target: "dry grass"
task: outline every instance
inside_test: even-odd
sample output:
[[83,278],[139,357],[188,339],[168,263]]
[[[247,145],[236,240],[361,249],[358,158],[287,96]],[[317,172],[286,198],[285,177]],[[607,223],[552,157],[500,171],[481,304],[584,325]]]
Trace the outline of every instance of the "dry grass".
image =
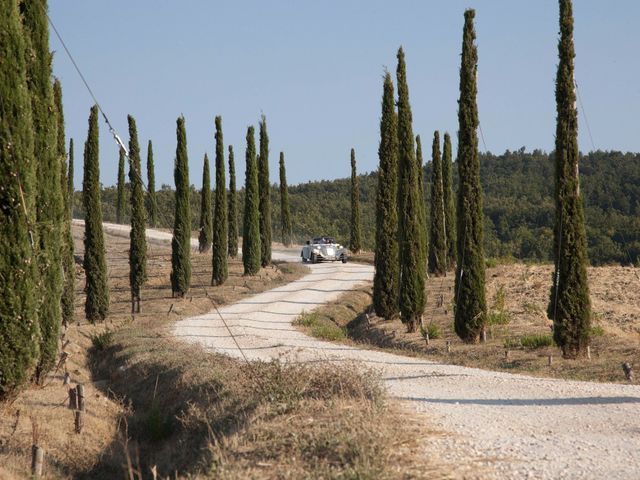
[[[420,333],[409,334],[398,319],[387,321],[370,314],[370,323],[366,321],[365,312],[371,313],[371,289],[370,285],[344,295],[336,302],[313,312],[314,323],[347,331],[347,342],[358,342],[411,355],[418,355],[449,363],[480,368],[570,379],[616,382],[627,382],[620,364],[627,362],[640,366],[640,280],[632,267],[607,266],[589,268],[589,275],[594,316],[591,349],[591,361],[584,358],[574,360],[562,359],[560,351],[555,346],[525,347],[544,344],[551,332],[546,310],[551,281],[552,269],[550,265],[511,264],[487,269],[487,297],[493,325],[489,326],[487,344],[467,345],[459,340],[453,329],[453,276],[429,279],[427,283],[427,306],[425,312],[425,324],[439,329],[441,337],[430,340],[428,347]],[[446,343],[451,344],[451,352],[447,354]],[[547,363],[550,354],[553,358],[552,366]],[[312,328],[300,327],[312,334]],[[505,350],[509,350],[509,359],[505,358]]]

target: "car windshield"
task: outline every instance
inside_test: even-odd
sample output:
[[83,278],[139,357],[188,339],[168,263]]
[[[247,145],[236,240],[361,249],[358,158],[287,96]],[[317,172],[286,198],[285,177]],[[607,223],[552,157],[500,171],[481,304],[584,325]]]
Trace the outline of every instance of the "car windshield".
[[326,237],[322,237],[314,238],[313,241],[314,244],[334,244],[336,240],[332,237],[324,236]]

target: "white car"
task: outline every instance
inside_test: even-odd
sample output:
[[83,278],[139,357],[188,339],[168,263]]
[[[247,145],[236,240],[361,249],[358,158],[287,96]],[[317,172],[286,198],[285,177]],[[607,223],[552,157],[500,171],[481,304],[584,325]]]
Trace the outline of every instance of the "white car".
[[316,263],[322,261],[341,261],[342,263],[346,263],[348,259],[346,248],[336,242],[335,238],[328,236],[322,236],[306,242],[301,252],[301,257],[303,262],[307,262]]

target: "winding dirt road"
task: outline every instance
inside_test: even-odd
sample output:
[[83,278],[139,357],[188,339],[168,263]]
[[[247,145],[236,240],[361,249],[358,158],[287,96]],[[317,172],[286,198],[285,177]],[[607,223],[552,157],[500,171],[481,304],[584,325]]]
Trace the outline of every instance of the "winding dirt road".
[[[435,437],[425,448],[425,455],[437,455],[440,460],[452,464],[452,476],[465,478],[624,479],[640,478],[640,386],[567,381],[529,377],[442,364],[431,361],[330,343],[310,338],[293,327],[292,322],[301,313],[335,299],[343,292],[372,279],[373,270],[370,266],[351,263],[310,265],[311,273],[296,281],[219,310],[248,359],[267,360],[278,357],[299,362],[350,362],[379,370],[391,396],[403,401],[416,411],[427,413],[431,424],[448,434]],[[179,321],[174,328],[175,335],[185,341],[198,343],[211,350],[238,357],[242,356],[217,312]],[[273,258],[300,261],[296,254],[276,252]],[[156,241],[166,240],[168,234],[149,230],[148,236]]]

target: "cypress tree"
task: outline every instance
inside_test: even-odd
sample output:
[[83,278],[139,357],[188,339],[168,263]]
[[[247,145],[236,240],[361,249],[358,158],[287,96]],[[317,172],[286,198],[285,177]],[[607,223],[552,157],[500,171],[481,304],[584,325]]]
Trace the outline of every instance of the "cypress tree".
[[158,210],[155,187],[155,169],[154,165],[152,141],[148,140],[147,161],[147,207],[149,223],[150,227],[154,228],[158,226]]
[[280,188],[281,212],[281,223],[282,239],[283,245],[287,247],[291,246],[292,240],[292,228],[288,192],[288,187],[286,177],[286,173],[284,157],[284,153],[280,152],[279,166]]
[[429,272],[437,276],[441,276],[446,274],[446,262],[447,256],[445,222],[445,213],[442,164],[440,149],[439,131],[435,131],[434,136],[432,150],[431,190],[430,213],[430,233],[429,237],[430,243],[428,261]]
[[351,213],[350,236],[350,241],[349,248],[354,253],[358,253],[361,248],[361,231],[360,208],[359,183],[356,170],[355,150],[352,147],[351,152]]
[[22,3],[24,32],[29,38],[30,47],[27,58],[27,79],[31,97],[33,127],[34,131],[34,154],[37,161],[37,189],[36,208],[38,251],[37,262],[40,276],[39,307],[38,313],[40,334],[40,357],[35,376],[36,382],[41,382],[45,374],[54,366],[57,359],[58,340],[62,316],[61,302],[62,296],[62,259],[64,206],[60,178],[60,159],[57,153],[57,123],[51,78],[52,57],[49,48],[49,38],[46,0],[34,0]]
[[67,175],[65,129],[64,115],[62,101],[62,89],[59,80],[55,78],[54,85],[54,89],[55,111],[57,119],[57,153],[61,170],[60,175],[61,182],[60,187],[63,198],[62,246],[61,250],[63,271],[63,289],[61,301],[62,317],[62,321],[63,325],[68,325],[72,322],[74,317],[75,287],[75,268],[73,239],[71,227],[71,198],[69,192]]
[[205,152],[204,157],[202,182],[200,220],[199,227],[199,252],[204,253],[209,251],[211,247],[213,236],[212,223],[213,219],[212,208],[212,199],[210,175],[210,169],[208,156]]
[[399,279],[398,212],[398,140],[397,119],[394,100],[394,89],[390,73],[386,72],[384,82],[382,102],[382,114],[380,122],[380,142],[378,151],[379,159],[378,180],[376,202],[376,227],[375,270],[373,292],[373,304],[377,315],[389,319],[393,318],[398,311]]
[[[423,237],[423,249],[422,254],[424,259],[428,264],[429,246],[429,230],[427,218],[427,206],[426,202],[427,198],[425,192],[424,168],[422,148],[420,135],[416,135],[416,160],[418,168],[419,203],[420,213],[420,220],[423,230],[422,229]],[[427,266],[425,263],[425,269]]]
[[85,213],[84,256],[84,265],[86,280],[86,291],[85,316],[92,323],[104,320],[109,310],[109,292],[107,280],[107,270],[102,223],[102,213],[100,193],[98,108],[95,104],[90,111],[88,137],[85,143],[84,156],[83,203]]
[[425,303],[425,289],[426,257],[425,259],[426,226],[423,219],[424,203],[420,197],[419,170],[414,147],[414,138],[412,128],[412,118],[406,74],[406,69],[403,49],[400,46],[397,56],[398,60],[397,71],[398,97],[399,186],[399,233],[400,263],[401,267],[399,301],[401,319],[407,326],[407,332],[414,332],[421,321]]
[[573,17],[571,0],[559,0],[560,21],[559,62],[557,71],[556,90],[557,118],[555,148],[555,206],[554,251],[555,271],[551,296],[548,308],[548,317],[554,321],[554,339],[566,357],[575,357],[586,349],[589,343],[591,309],[586,266],[588,261],[583,206],[579,183],[579,153],[577,139],[578,125],[574,84],[574,63],[575,53],[573,39]]
[[119,148],[118,176],[117,183],[116,215],[116,223],[120,224],[125,223],[126,195],[125,188],[125,153],[123,149]]
[[146,265],[146,252],[147,248],[145,230],[145,216],[144,193],[141,175],[141,158],[135,119],[128,114],[129,136],[129,179],[131,187],[131,219],[130,242],[129,258],[132,313],[140,313],[141,296],[140,291],[147,278]]
[[485,267],[483,245],[483,222],[482,191],[480,183],[477,130],[479,123],[476,99],[477,89],[477,49],[475,45],[475,32],[473,23],[475,11],[470,9],[465,11],[465,17],[460,74],[460,83],[458,149],[457,159],[459,176],[457,232],[459,233],[457,246],[458,256],[455,286],[456,305],[455,314],[455,331],[462,340],[469,343],[477,342],[486,322]]
[[245,185],[245,200],[243,230],[242,255],[245,275],[254,275],[259,271],[261,263],[260,232],[260,224],[258,182],[258,171],[256,163],[256,156],[254,134],[254,126],[248,127],[246,139],[247,143],[246,154]]
[[224,151],[222,125],[220,116],[216,116],[215,119],[216,132],[215,136],[216,142],[216,182],[215,215],[213,235],[213,255],[212,262],[213,268],[212,281],[212,285],[220,285],[224,283],[228,277],[228,266],[227,262],[228,250],[228,232],[227,228],[228,214],[227,209],[226,186],[224,159]]
[[69,143],[69,157],[68,174],[67,178],[68,182],[69,206],[70,210],[70,216],[72,220],[73,218],[75,198],[74,177],[74,142],[72,137]]
[[263,268],[271,263],[271,241],[272,237],[271,214],[271,199],[270,195],[271,189],[269,179],[269,138],[267,133],[266,116],[262,115],[259,132],[260,144],[260,152],[258,160],[259,190],[260,233],[261,257],[261,264]]
[[176,190],[175,197],[175,205],[174,226],[172,242],[172,270],[170,276],[173,296],[183,297],[190,288],[191,272],[190,252],[191,248],[191,223],[190,190],[188,166],[187,143],[184,117],[177,118],[177,144],[174,177]]
[[35,256],[33,243],[36,193],[35,170],[36,166],[33,151],[33,125],[30,100],[26,77],[26,47],[21,25],[17,2],[13,0],[0,0],[0,58],[4,60],[0,62],[0,176],[2,183],[0,190],[0,387],[0,401],[8,398],[14,390],[28,379],[37,358],[38,343],[37,300],[37,273],[34,267]]
[[230,258],[236,258],[238,251],[238,202],[236,190],[236,180],[233,148],[230,144],[228,148],[229,154],[229,186],[228,209],[228,250]]
[[452,170],[452,151],[450,135],[445,132],[444,139],[442,168],[444,200],[445,208],[445,227],[447,250],[447,270],[455,266],[456,256],[456,218],[454,198]]

